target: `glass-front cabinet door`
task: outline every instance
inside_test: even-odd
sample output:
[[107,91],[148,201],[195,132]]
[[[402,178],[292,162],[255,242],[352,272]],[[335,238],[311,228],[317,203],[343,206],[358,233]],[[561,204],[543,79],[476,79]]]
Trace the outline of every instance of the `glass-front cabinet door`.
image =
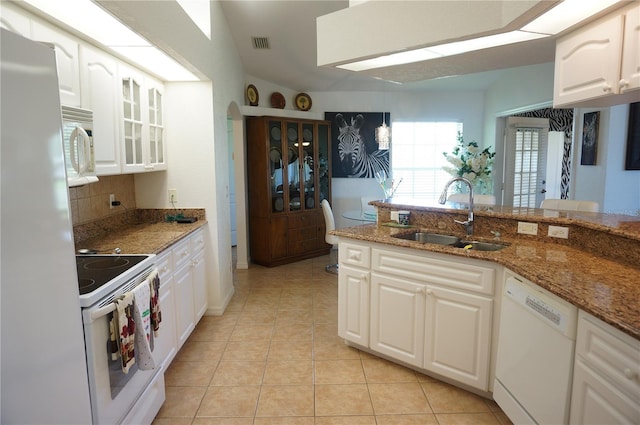
[[126,78],[122,80],[123,98],[124,124],[125,165],[143,165],[142,140],[142,132],[141,99],[140,95],[141,91],[141,86],[134,78]]
[[317,204],[318,206],[323,199],[330,200],[330,129],[329,124],[325,123],[319,123],[317,126],[317,161],[316,168],[318,189]]
[[271,180],[271,204],[272,212],[277,213],[285,212],[285,202],[289,202],[285,192],[287,185],[286,163],[282,154],[283,150],[282,127],[282,122],[278,121],[270,120],[268,126],[269,150],[269,161]]
[[286,156],[288,179],[289,207],[289,211],[299,211],[302,207],[301,199],[303,199],[302,194],[301,170],[300,145],[299,122],[286,122],[286,128],[287,152]]
[[301,142],[300,150],[301,164],[302,189],[304,194],[304,209],[315,209],[317,204],[316,199],[315,164],[316,136],[314,130],[314,125],[311,123],[302,123]]

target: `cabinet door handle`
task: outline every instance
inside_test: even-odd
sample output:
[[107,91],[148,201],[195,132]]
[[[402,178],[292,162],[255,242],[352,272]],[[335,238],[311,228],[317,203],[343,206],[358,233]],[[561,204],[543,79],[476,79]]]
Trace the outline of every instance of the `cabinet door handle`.
[[636,377],[636,373],[631,369],[629,368],[625,368],[623,373],[627,379],[632,380]]
[[606,83],[604,83],[602,88],[603,88],[604,93],[605,92],[611,92],[612,90],[612,89],[611,85],[610,85]]
[[624,79],[621,79],[618,84],[620,89],[622,89],[626,88],[629,84],[628,80]]

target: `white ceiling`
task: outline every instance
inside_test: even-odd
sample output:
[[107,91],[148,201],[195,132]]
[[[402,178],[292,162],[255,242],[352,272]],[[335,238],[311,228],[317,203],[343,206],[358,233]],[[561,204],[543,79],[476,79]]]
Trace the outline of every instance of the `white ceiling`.
[[[224,0],[221,5],[246,72],[249,76],[272,82],[296,91],[360,91],[397,90],[401,91],[438,90],[483,90],[499,78],[503,69],[554,61],[555,39],[549,38],[418,63],[359,73],[335,68],[317,66],[316,49],[316,18],[348,7],[348,0],[299,0],[295,1],[271,0]],[[252,37],[269,37],[270,50],[257,50],[253,48]],[[408,81],[403,84],[395,84],[377,79],[373,76],[393,81]]]

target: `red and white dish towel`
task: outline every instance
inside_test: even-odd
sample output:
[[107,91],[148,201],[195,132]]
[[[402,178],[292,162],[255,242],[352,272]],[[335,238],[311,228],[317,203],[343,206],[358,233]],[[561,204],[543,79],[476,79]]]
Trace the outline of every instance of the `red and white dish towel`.
[[159,288],[160,284],[158,271],[154,269],[145,280],[132,291],[125,294],[114,301],[116,308],[109,323],[110,329],[110,344],[112,361],[120,358],[123,373],[128,373],[132,365],[137,362],[140,370],[147,370],[155,368],[155,364],[150,347],[151,337],[151,329],[153,328],[154,336],[158,336],[159,325],[161,320],[161,315],[159,303]]
[[116,340],[118,343],[118,354],[121,360],[122,371],[126,374],[135,362],[135,351],[134,347],[135,333],[135,326],[133,317],[134,303],[133,293],[130,292],[125,294],[115,301],[116,309],[114,313],[114,325],[113,327],[116,332]]

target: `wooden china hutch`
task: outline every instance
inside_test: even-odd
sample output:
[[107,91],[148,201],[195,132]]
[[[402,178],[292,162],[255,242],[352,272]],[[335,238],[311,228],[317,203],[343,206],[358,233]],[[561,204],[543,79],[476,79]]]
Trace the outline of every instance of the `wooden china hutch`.
[[324,198],[331,202],[330,122],[276,117],[247,117],[247,143],[250,249],[252,262],[269,267],[327,254],[331,247],[325,241],[325,225],[320,203]]

